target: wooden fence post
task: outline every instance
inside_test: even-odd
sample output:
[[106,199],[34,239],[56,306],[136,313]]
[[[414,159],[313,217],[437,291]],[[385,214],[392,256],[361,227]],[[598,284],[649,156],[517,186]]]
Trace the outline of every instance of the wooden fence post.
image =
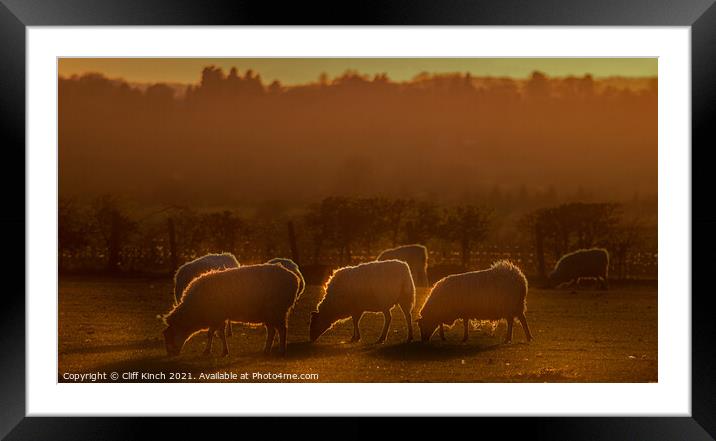
[[288,236],[292,259],[297,265],[300,265],[299,253],[296,238],[295,232],[294,225],[292,221],[288,221],[287,226],[288,232]]
[[543,232],[542,227],[538,222],[535,226],[536,252],[536,256],[538,265],[538,269],[539,275],[542,280],[546,280],[546,275],[544,255],[544,236]]
[[173,218],[169,217],[167,221],[169,239],[170,267],[172,275],[176,270],[178,265],[178,261],[176,251],[176,239],[175,226]]

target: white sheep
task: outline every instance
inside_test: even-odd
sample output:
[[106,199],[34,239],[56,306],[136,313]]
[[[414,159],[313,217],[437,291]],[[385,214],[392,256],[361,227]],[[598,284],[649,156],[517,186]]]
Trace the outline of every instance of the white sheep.
[[427,342],[438,327],[444,324],[452,325],[457,319],[462,319],[464,328],[463,341],[468,340],[469,319],[488,320],[506,319],[508,327],[505,342],[511,341],[514,317],[519,318],[528,341],[532,339],[525,315],[528,285],[525,276],[517,266],[508,261],[497,261],[489,269],[447,276],[435,284],[420,312],[418,321],[422,341]]
[[600,248],[593,248],[589,249],[581,249],[565,255],[561,257],[548,277],[548,285],[551,287],[556,287],[565,283],[570,282],[577,284],[581,278],[594,278],[600,281],[602,289],[608,289],[608,277],[609,255],[607,250]]
[[360,340],[359,322],[364,312],[382,312],[384,316],[384,326],[378,344],[385,341],[391,321],[391,307],[399,304],[405,317],[408,329],[408,342],[413,339],[411,312],[415,299],[415,288],[408,265],[404,262],[395,260],[369,262],[337,269],[325,284],[325,296],[318,305],[318,310],[311,313],[310,330],[310,340],[313,342],[336,323],[344,319],[353,318],[353,333],[352,342]]
[[176,270],[174,277],[174,294],[175,304],[178,304],[185,289],[193,279],[208,271],[239,267],[239,263],[233,254],[229,253],[223,253],[219,254],[208,254],[193,260],[185,263]]
[[196,333],[204,329],[208,329],[208,343],[204,354],[210,354],[214,333],[217,332],[223,343],[223,356],[229,355],[223,324],[228,320],[248,323],[263,324],[268,331],[264,351],[269,353],[277,330],[279,334],[280,352],[284,354],[286,349],[287,317],[296,300],[299,288],[299,279],[294,273],[277,264],[259,264],[205,273],[191,282],[184,292],[180,302],[167,314],[161,318],[168,327],[163,331],[168,355],[178,355],[187,340]]
[[428,286],[427,270],[428,254],[426,246],[417,244],[405,245],[385,250],[380,253],[376,260],[380,261],[396,259],[406,262],[410,268],[414,283],[416,287],[424,287]]
[[[204,273],[215,270],[220,270],[239,267],[240,265],[238,261],[233,254],[226,252],[218,254],[210,253],[185,263],[176,270],[174,278],[174,305],[178,304],[184,291],[191,281]],[[226,329],[226,336],[233,336],[231,322],[227,321],[225,325]]]
[[272,264],[278,264],[282,266],[286,269],[294,273],[299,279],[300,284],[299,289],[298,295],[300,296],[303,292],[305,288],[305,281],[299,268],[297,264],[293,260],[286,258],[274,258],[265,263]]

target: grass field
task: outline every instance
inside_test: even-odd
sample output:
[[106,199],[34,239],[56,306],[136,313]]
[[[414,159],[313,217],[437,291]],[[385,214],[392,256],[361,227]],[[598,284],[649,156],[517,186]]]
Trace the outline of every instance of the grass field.
[[[406,345],[405,319],[399,309],[394,309],[391,328],[386,344],[375,344],[383,323],[382,315],[366,314],[361,322],[362,342],[349,343],[352,332],[350,321],[337,325],[314,344],[308,342],[309,315],[320,299],[321,287],[309,285],[289,318],[288,352],[284,359],[277,354],[263,355],[264,328],[234,324],[234,336],[229,338],[230,355],[222,359],[217,339],[212,357],[201,356],[207,339],[204,332],[187,343],[179,357],[167,358],[161,333],[163,326],[156,316],[167,311],[171,302],[171,281],[167,279],[111,279],[80,277],[62,277],[59,286],[59,344],[58,381],[65,382],[64,374],[97,372],[184,373],[199,382],[201,374],[224,373],[248,374],[248,378],[237,381],[266,381],[253,378],[253,373],[319,374],[317,379],[295,381],[342,382],[654,382],[658,380],[657,359],[657,286],[616,286],[606,292],[585,288],[578,291],[529,289],[527,317],[535,339],[528,344],[517,322],[512,344],[501,344],[506,326],[502,321],[491,335],[490,327],[473,328],[468,343],[461,343],[462,329],[460,322],[446,333],[448,341],[442,343],[437,336],[428,345],[416,341]],[[428,291],[420,289],[415,310],[421,306]],[[419,338],[418,326],[413,323],[415,335]],[[148,381],[137,378],[123,381]]]

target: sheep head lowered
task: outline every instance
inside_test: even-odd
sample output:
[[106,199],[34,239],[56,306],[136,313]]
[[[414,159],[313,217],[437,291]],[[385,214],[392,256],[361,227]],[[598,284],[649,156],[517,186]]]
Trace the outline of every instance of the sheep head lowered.
[[322,314],[318,311],[311,312],[310,329],[310,341],[314,342],[322,335],[332,326],[335,321],[333,317],[328,317],[326,313]]
[[607,250],[599,248],[594,248],[590,249],[582,249],[566,254],[561,257],[548,277],[547,283],[548,287],[553,288],[567,282],[576,282],[581,278],[596,278],[601,281],[603,288],[607,289],[607,284],[609,261],[609,255]]
[[556,268],[548,274],[546,282],[544,287],[551,289],[563,283],[569,281],[564,279],[566,278],[559,272],[559,268]]
[[425,318],[421,317],[417,321],[421,336],[421,342],[428,342],[437,329],[440,324],[437,320],[429,320]]
[[167,354],[170,356],[175,356],[179,355],[185,343],[193,332],[188,329],[184,328],[175,323],[167,324],[166,319],[162,316],[161,319],[167,326],[163,332]]

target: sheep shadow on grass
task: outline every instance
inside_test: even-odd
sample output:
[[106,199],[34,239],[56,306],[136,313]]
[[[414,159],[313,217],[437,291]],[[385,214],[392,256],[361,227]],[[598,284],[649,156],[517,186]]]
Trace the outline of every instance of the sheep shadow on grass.
[[388,360],[415,361],[434,361],[445,360],[468,357],[497,350],[506,345],[500,343],[484,344],[478,345],[469,343],[449,342],[430,342],[426,343],[420,342],[403,343],[394,345],[378,347],[367,353],[372,356]]
[[370,350],[372,346],[359,343],[350,343],[328,344],[317,342],[313,343],[307,341],[303,342],[298,342],[288,343],[285,358],[288,360],[292,360],[315,359],[340,355],[344,355],[347,353],[366,352]]

